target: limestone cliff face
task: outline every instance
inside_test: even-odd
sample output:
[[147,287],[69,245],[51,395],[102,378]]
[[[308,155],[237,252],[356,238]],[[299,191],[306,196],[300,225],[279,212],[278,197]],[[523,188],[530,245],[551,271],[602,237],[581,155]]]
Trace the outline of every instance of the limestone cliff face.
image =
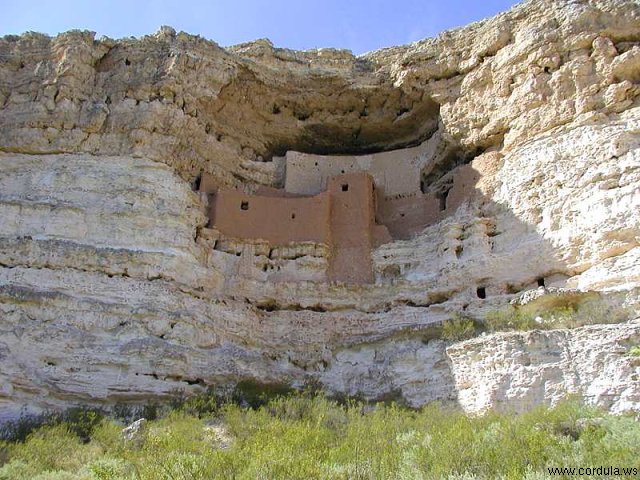
[[[394,392],[414,406],[433,400],[453,401],[474,412],[494,405],[519,409],[574,393],[615,411],[640,408],[640,366],[626,351],[640,343],[640,322],[544,332],[494,334],[454,345],[431,339],[434,326],[460,310],[477,319],[545,279],[546,285],[600,291],[634,307],[640,291],[640,7],[636,1],[556,1],[530,1],[494,18],[407,46],[385,49],[359,57],[338,50],[290,51],[259,41],[224,49],[208,41],[163,27],[157,34],[135,40],[94,39],[92,33],[73,31],[52,38],[32,33],[0,40],[0,417],[16,416],[21,409],[142,401],[245,379],[292,384],[319,383],[329,390],[378,398]],[[207,225],[207,199],[193,190],[197,175],[207,171],[219,185],[251,191],[283,185],[281,156],[291,149],[312,154],[364,154],[397,149],[398,162],[421,144],[424,189],[437,192],[462,168],[473,168],[479,179],[447,213],[409,238],[385,243],[371,253],[376,283],[360,285],[320,282],[330,254],[317,245],[294,244],[274,252],[260,242],[221,241]],[[485,288],[486,299],[477,298],[477,288]]]

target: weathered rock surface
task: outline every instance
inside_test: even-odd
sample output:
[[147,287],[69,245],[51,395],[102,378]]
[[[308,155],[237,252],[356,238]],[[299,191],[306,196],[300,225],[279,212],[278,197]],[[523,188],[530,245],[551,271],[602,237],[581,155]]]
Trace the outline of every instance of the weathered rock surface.
[[[614,410],[640,409],[640,369],[625,352],[640,341],[639,323],[585,327],[577,330],[495,334],[451,346],[433,338],[434,326],[459,311],[476,318],[507,303],[544,277],[546,285],[615,294],[627,305],[637,305],[640,288],[640,7],[636,1],[557,1],[526,2],[499,16],[407,46],[385,49],[359,57],[337,50],[294,51],[275,48],[266,40],[224,49],[211,42],[166,28],[139,40],[94,39],[90,32],[71,31],[53,38],[32,33],[0,40],[0,417],[16,416],[23,408],[63,407],[79,403],[141,402],[245,379],[296,385],[317,381],[330,390],[374,398],[398,394],[414,406],[432,400],[456,401],[471,412],[494,406],[522,409],[536,403],[557,401],[564,393],[581,393],[586,400]],[[371,254],[377,283],[361,286],[310,282],[326,262],[326,252],[295,244],[270,257],[261,242],[217,245],[215,233],[206,227],[206,202],[190,188],[200,171],[210,172],[220,184],[254,191],[258,186],[281,187],[282,165],[272,158],[293,149],[309,153],[366,153],[416,145],[429,138],[440,145],[432,151],[430,179],[438,186],[461,163],[468,163],[480,175],[474,190],[455,212],[410,239],[383,244]],[[487,299],[477,298],[477,287],[485,287]],[[281,272],[299,281],[278,281]]]
[[447,355],[450,360],[457,401],[466,411],[477,412],[492,408],[522,411],[543,403],[555,403],[570,394],[575,394],[587,402],[615,412],[640,409],[640,362],[628,354],[629,349],[640,341],[640,322],[617,325],[596,325],[570,330],[515,332],[482,337],[451,346],[447,350]]
[[146,418],[140,418],[128,426],[124,428],[121,432],[122,436],[125,441],[133,441],[137,440],[140,436],[145,427],[146,422]]

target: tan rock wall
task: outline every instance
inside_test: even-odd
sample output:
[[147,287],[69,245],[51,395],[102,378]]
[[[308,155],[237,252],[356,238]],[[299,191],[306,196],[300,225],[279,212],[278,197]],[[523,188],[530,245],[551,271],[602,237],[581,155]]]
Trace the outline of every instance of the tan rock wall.
[[602,325],[585,327],[571,331],[563,330],[507,333],[461,343],[447,348],[458,400],[463,409],[469,412],[479,413],[491,408],[510,411],[526,411],[540,404],[554,404],[570,395],[578,396],[591,405],[597,405],[613,412],[640,410],[639,380],[640,364],[627,354],[629,346],[640,342],[640,322],[624,325]]
[[[526,408],[535,403],[556,401],[565,391],[583,393],[588,401],[616,411],[637,407],[638,378],[625,349],[638,342],[635,324],[596,326],[576,331],[496,335],[449,347],[432,339],[434,326],[459,311],[478,319],[535,285],[538,277],[553,285],[595,289],[636,307],[640,285],[640,196],[640,92],[637,67],[640,44],[640,6],[633,0],[563,1],[528,1],[496,17],[410,45],[381,50],[359,57],[333,50],[299,52],[276,48],[264,41],[223,49],[209,41],[167,29],[141,39],[97,40],[88,32],[69,32],[52,38],[32,33],[0,39],[0,313],[0,414],[13,417],[23,409],[164,399],[180,388],[190,392],[243,379],[280,382],[297,386],[318,381],[328,389],[375,398],[397,392],[414,406],[434,399],[456,401],[474,412],[491,405]],[[330,255],[315,243],[288,245],[269,257],[265,242],[216,244],[216,232],[206,228],[207,202],[191,191],[191,182],[204,170],[220,185],[253,195],[263,187],[283,187],[285,151],[357,155],[417,145],[425,149],[419,163],[435,194],[451,183],[457,160],[467,161],[481,176],[449,191],[446,215],[408,238],[383,244],[372,251],[373,284],[354,285],[325,282]],[[400,173],[412,159],[396,151]],[[477,298],[477,287],[486,289],[486,299]],[[419,189],[411,176],[405,188]],[[377,245],[384,234],[374,227]]]

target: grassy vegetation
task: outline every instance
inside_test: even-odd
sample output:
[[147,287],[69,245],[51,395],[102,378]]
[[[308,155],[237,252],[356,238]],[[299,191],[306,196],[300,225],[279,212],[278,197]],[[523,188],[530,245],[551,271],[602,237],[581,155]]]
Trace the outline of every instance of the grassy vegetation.
[[528,310],[509,306],[500,310],[490,312],[485,316],[484,327],[488,332],[520,330],[521,331],[540,329],[576,328],[586,325],[620,323],[630,319],[633,311],[615,305],[611,305],[599,299],[590,299],[580,302],[570,302],[545,310]]
[[587,325],[619,323],[629,320],[633,315],[633,310],[609,304],[599,299],[590,299],[579,301],[571,299],[563,304],[561,300],[553,308],[540,309],[520,308],[509,305],[501,309],[488,312],[482,321],[477,321],[458,313],[452,315],[450,319],[443,322],[440,331],[440,338],[453,342],[465,340],[479,335],[484,332],[519,331],[542,330],[568,328],[575,328]]
[[529,305],[522,307],[507,305],[500,309],[487,312],[483,319],[475,319],[468,317],[461,313],[454,313],[449,319],[442,322],[438,336],[444,340],[452,342],[456,342],[472,338],[486,332],[522,331],[576,328],[588,325],[621,323],[629,320],[638,314],[631,308],[626,308],[599,298],[589,298],[583,299],[572,297],[555,299],[555,304],[533,308]]
[[393,404],[370,406],[354,401],[340,404],[317,395],[294,394],[275,398],[256,408],[220,403],[216,398],[203,396],[189,400],[162,417],[148,422],[136,441],[124,441],[120,433],[122,425],[106,417],[94,422],[94,415],[58,420],[35,430],[24,439],[5,442],[2,446],[0,479],[72,480],[149,479],[157,480],[208,479],[473,479],[479,478],[532,479],[552,478],[544,475],[546,467],[600,465],[640,466],[640,423],[630,417],[605,415],[596,410],[569,401],[553,409],[539,408],[523,415],[504,415],[493,413],[474,418],[433,404],[417,412]]
[[635,345],[637,346],[633,346],[629,351],[629,355],[636,357],[640,357],[640,345]]
[[462,341],[473,337],[477,335],[477,328],[473,319],[468,318],[458,314],[454,314],[451,319],[444,321],[442,325],[442,331],[441,336],[444,340],[451,341]]

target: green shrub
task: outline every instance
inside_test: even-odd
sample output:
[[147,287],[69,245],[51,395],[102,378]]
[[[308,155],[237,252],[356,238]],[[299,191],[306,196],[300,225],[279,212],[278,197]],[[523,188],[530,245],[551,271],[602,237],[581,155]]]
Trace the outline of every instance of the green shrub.
[[542,323],[543,328],[547,329],[556,328],[575,328],[582,325],[579,324],[577,320],[577,312],[574,306],[565,306],[563,307],[558,307],[545,312],[540,312],[534,320]]
[[206,392],[191,396],[184,399],[178,404],[175,405],[176,408],[189,415],[193,415],[202,418],[209,417],[215,414],[219,411],[221,405],[227,400],[224,395],[218,392],[214,389],[210,388]]
[[61,414],[58,420],[59,421],[67,425],[70,431],[74,433],[83,441],[88,441],[93,431],[102,421],[104,417],[104,412],[93,408],[78,407],[67,410]]
[[[553,408],[539,407],[523,414],[489,412],[480,416],[470,416],[432,403],[417,411],[391,404],[368,405],[356,400],[341,404],[320,395],[296,394],[276,397],[256,408],[245,408],[230,403],[219,405],[215,421],[201,419],[198,414],[186,414],[182,407],[163,418],[149,421],[138,442],[123,442],[120,436],[121,425],[105,419],[92,429],[90,441],[84,445],[68,425],[46,426],[29,435],[25,442],[6,443],[7,463],[0,468],[0,479],[85,480],[280,479],[451,479],[543,479],[549,466],[612,465],[640,467],[640,424],[631,417],[608,415],[597,409],[583,406],[578,401],[567,401]],[[222,430],[231,439],[223,448],[211,427]]]
[[267,404],[270,400],[280,396],[292,393],[292,389],[288,385],[273,383],[264,383],[253,381],[242,381],[237,384],[229,399],[234,403],[239,404],[245,404],[254,408]]
[[544,310],[518,309],[510,305],[502,309],[489,312],[485,315],[484,324],[486,329],[491,332],[504,331],[527,331],[537,329],[577,328],[585,325],[619,323],[628,320],[631,316],[631,310],[626,308],[611,304],[600,298],[589,298],[581,302],[569,301],[564,305],[557,305],[552,308]]
[[442,332],[441,336],[444,340],[451,341],[462,341],[474,337],[476,334],[476,329],[474,321],[470,318],[464,317],[458,314],[454,314],[451,319],[444,321],[442,325]]
[[0,428],[0,438],[15,441],[25,441],[28,436],[34,431],[43,426],[52,426],[65,424],[69,430],[79,436],[81,440],[86,441],[88,440],[94,428],[101,422],[104,417],[104,412],[95,408],[83,407],[74,407],[61,412],[44,412],[40,414],[24,415],[13,421],[5,422]]
[[608,324],[621,323],[630,319],[633,314],[633,310],[627,307],[623,307],[613,302],[609,302],[603,298],[589,298],[579,303],[576,308],[571,327],[577,327],[585,325],[598,324]]
[[4,464],[0,469],[0,480],[12,480],[32,478],[42,471],[41,466],[20,460],[21,459],[13,459],[9,462]]
[[206,480],[215,478],[215,469],[209,456],[183,452],[177,450],[166,453],[166,455],[158,456],[155,461],[147,461],[140,465],[138,470],[139,478],[153,480]]
[[630,356],[636,357],[640,357],[640,345],[637,345],[630,348],[629,352],[628,352]]
[[126,445],[121,432],[124,427],[122,424],[106,419],[104,419],[100,424],[93,429],[91,436],[91,443],[105,452],[112,452],[119,453],[123,451]]
[[93,480],[126,480],[135,478],[135,471],[132,465],[122,459],[108,458],[101,458],[86,465],[82,472],[87,474]]
[[541,322],[536,321],[536,316],[532,314],[520,311],[512,307],[509,307],[501,310],[492,311],[486,314],[484,322],[485,327],[489,332],[510,331],[514,330],[521,331],[525,331],[543,327]]
[[54,471],[50,472],[45,472],[37,475],[29,480],[95,480],[91,477],[86,475],[79,475],[64,471]]
[[7,450],[9,463],[5,464],[0,471],[0,479],[21,478],[31,478],[35,475],[14,477],[12,471],[23,470],[30,473],[41,472],[75,472],[86,463],[100,455],[101,451],[93,445],[85,445],[75,433],[71,431],[67,423],[53,426],[43,426],[28,436],[26,441],[9,444]]

